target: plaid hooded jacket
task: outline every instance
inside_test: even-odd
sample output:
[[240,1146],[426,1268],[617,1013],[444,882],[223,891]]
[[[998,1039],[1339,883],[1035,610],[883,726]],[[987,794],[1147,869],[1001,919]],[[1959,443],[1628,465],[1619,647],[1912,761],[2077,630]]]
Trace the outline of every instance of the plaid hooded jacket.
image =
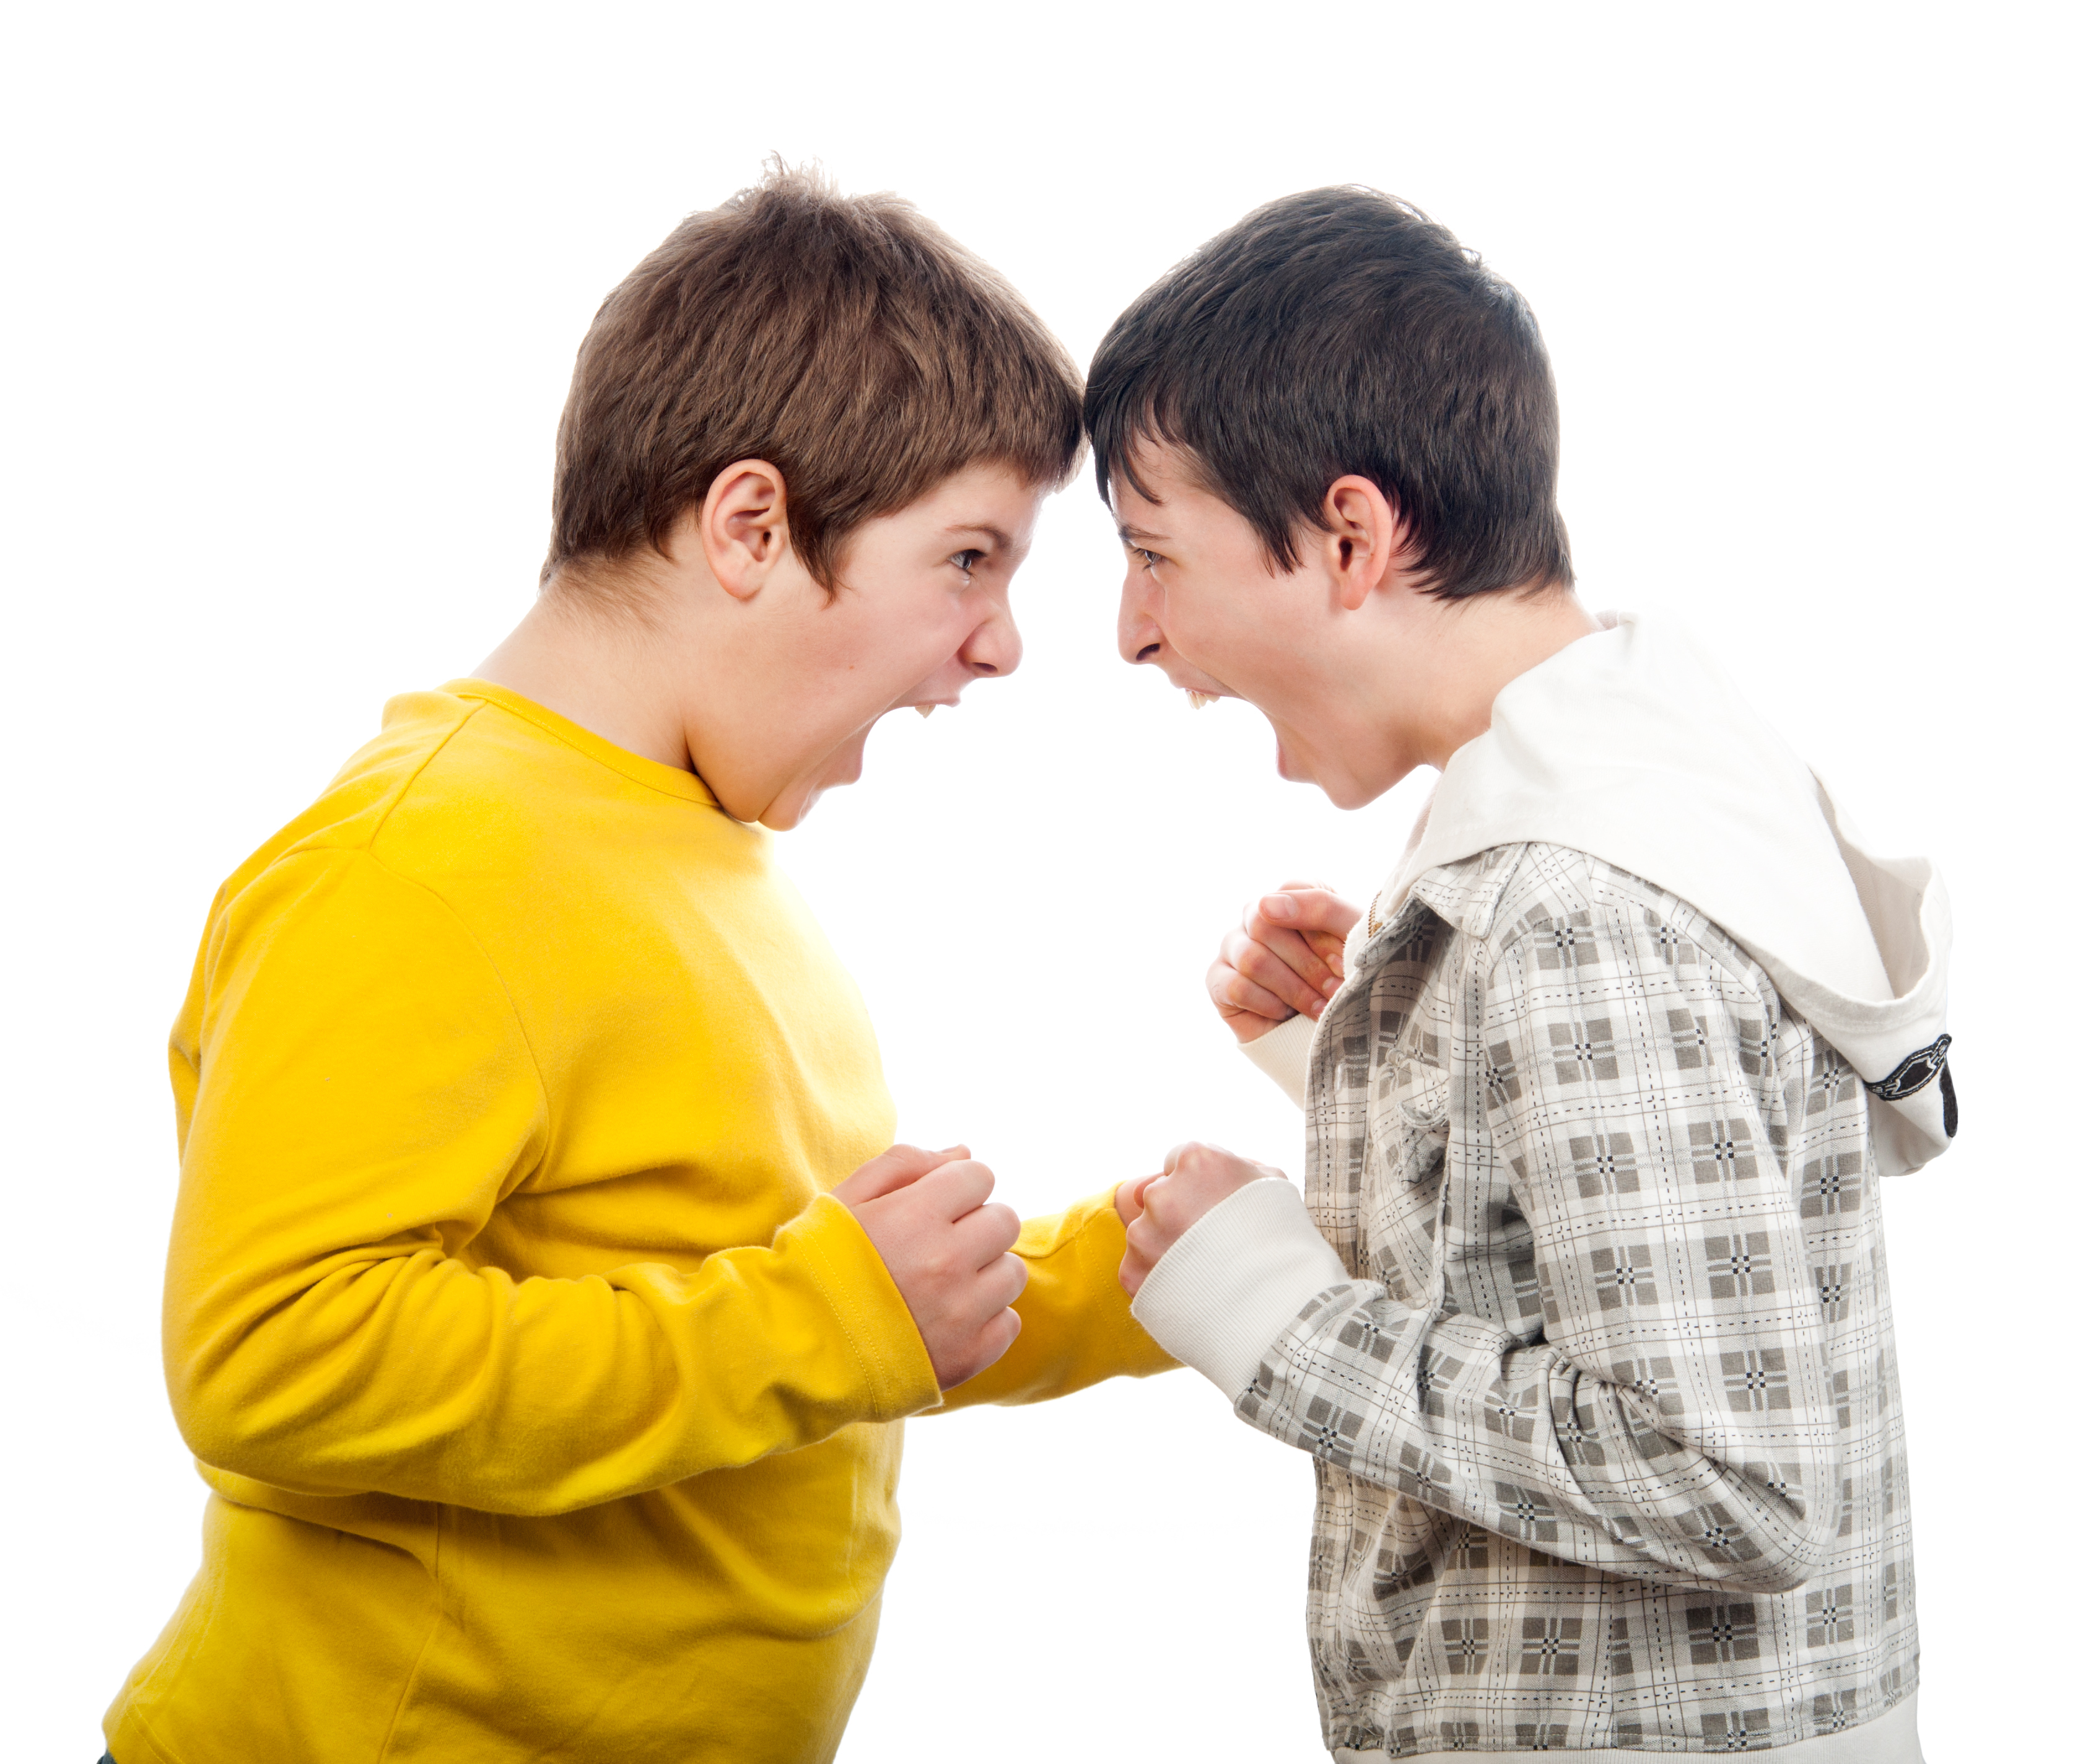
[[1334,1003],[1312,1063],[1306,1203],[1347,1275],[1317,1294],[1263,1355],[1238,1413],[1316,1459],[1319,1493],[1309,1604],[1312,1655],[1330,1747],[1367,1754],[1578,1749],[1730,1752],[1787,1745],[1875,1721],[1913,1691],[1917,1648],[1904,1446],[1867,1099],[1854,1070],[1785,1006],[1753,962],[1680,900],[1561,847],[1501,849],[1422,878],[1405,910],[1367,942],[1356,979]]
[[1915,1764],[1917,1634],[1905,1452],[1880,1205],[1872,1089],[1737,941],[1679,895],[1576,849],[1526,841],[1498,845],[1395,882],[1350,941],[1347,979],[1317,1026],[1287,1025],[1308,1050],[1305,1189],[1260,1181],[1213,1210],[1161,1261],[1138,1297],[1138,1317],[1231,1395],[1242,1418],[1312,1456],[1319,1487],[1308,1616],[1325,1741],[1340,1759],[1567,1749],[1599,1757],[1767,1749],[1813,1764]]

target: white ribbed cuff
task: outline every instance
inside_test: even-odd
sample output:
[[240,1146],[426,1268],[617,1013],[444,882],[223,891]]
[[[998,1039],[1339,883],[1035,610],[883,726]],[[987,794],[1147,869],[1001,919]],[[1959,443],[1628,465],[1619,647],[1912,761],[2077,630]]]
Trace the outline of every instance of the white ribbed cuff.
[[1304,1106],[1310,1050],[1317,1025],[1314,1019],[1299,1012],[1250,1042],[1240,1043],[1241,1052],[1289,1095],[1299,1108]]
[[1286,1178],[1263,1178],[1246,1185],[1204,1215],[1168,1250],[1142,1284],[1131,1308],[1137,1321],[1175,1359],[1201,1373],[1234,1400],[1252,1382],[1264,1353],[1317,1294],[1349,1279],[1341,1262],[1312,1220],[1298,1192]]

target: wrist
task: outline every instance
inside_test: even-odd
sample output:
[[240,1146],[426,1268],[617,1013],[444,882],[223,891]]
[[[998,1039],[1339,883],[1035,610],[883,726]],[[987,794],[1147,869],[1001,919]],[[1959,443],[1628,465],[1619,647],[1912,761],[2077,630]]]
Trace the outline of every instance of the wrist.
[[814,1285],[822,1295],[865,1382],[868,1421],[897,1419],[938,1405],[941,1388],[920,1324],[858,1210],[828,1194],[818,1194],[806,1211],[780,1229],[772,1243],[775,1252],[805,1256]]
[[1342,1263],[1314,1225],[1292,1183],[1269,1177],[1248,1183],[1216,1205],[1181,1235],[1149,1273],[1133,1303],[1133,1316],[1168,1352],[1210,1379],[1234,1399],[1251,1383],[1262,1356],[1311,1299],[1349,1278]]
[[1303,1104],[1310,1052],[1317,1027],[1316,1020],[1299,1013],[1275,1025],[1257,1038],[1239,1043],[1241,1053],[1284,1090],[1300,1107]]

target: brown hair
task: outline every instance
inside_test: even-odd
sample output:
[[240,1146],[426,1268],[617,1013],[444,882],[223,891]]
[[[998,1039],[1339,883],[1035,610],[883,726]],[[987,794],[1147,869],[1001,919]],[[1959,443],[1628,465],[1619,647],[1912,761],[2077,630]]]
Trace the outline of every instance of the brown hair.
[[792,545],[813,576],[833,593],[844,544],[861,523],[906,507],[954,473],[980,462],[1007,463],[1031,482],[1060,485],[1074,469],[1082,446],[1081,380],[1068,353],[1006,281],[894,194],[842,197],[818,171],[787,168],[774,159],[760,185],[683,221],[605,300],[583,342],[557,434],[552,539],[542,583],[575,564],[614,563],[647,544],[660,552],[675,522],[703,502],[718,473],[740,458],[769,461],[786,480]]
[[1116,476],[1146,496],[1129,465],[1132,450],[1146,439],[1179,448],[1207,487],[1254,526],[1273,568],[1294,568],[1299,531],[1324,526],[1323,500],[1336,478],[1365,475],[1398,506],[1419,584],[1444,600],[1528,584],[1570,586],[1574,574],[1565,526],[1556,505],[1559,417],[1551,368],[1533,314],[1521,295],[1417,209],[1376,190],[1351,186],[1312,190],[1268,203],[1212,240],[1151,287],[1115,322],[1093,360],[1084,411],[1103,497]]

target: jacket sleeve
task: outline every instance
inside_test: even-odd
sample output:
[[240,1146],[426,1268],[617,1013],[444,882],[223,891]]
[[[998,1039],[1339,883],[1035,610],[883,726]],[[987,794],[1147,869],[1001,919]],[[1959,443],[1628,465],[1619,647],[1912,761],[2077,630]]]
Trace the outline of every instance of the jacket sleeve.
[[[1349,1471],[1550,1554],[1627,1575],[1779,1592],[1810,1577],[1832,1548],[1839,1512],[1837,1427],[1815,1284],[1789,1182],[1770,1129],[1767,1059],[1750,1073],[1732,1020],[1772,1020],[1777,1004],[1706,951],[1660,950],[1630,914],[1598,907],[1575,985],[1542,972],[1526,937],[1475,952],[1447,1057],[1445,1157],[1498,1159],[1518,1211],[1498,1235],[1520,1328],[1458,1309],[1400,1303],[1382,1282],[1324,1278],[1299,1255],[1295,1311],[1236,1395],[1242,1418]],[[1441,1146],[1417,1134],[1370,1142],[1369,1156],[1408,1155],[1410,1179],[1439,1181]],[[1444,1233],[1478,1224],[1443,1218]]]
[[989,1403],[1016,1404],[1054,1399],[1116,1376],[1147,1376],[1178,1364],[1131,1316],[1129,1299],[1118,1282],[1126,1239],[1111,1189],[1057,1214],[1027,1220],[1014,1249],[1028,1267],[1028,1285],[1015,1307],[1023,1321],[1020,1334],[1011,1349],[993,1366],[945,1394],[944,1408]]
[[475,1252],[489,1222],[548,1156],[560,1126],[501,980],[444,902],[360,853],[328,852],[282,858],[219,913],[199,965],[194,1042],[174,1050],[183,1159],[165,1295],[164,1347],[174,1411],[186,1441],[205,1465],[304,1494],[378,1492],[522,1515],[565,1512],[811,1443],[853,1422],[895,1418],[937,1403],[936,1380],[905,1303],[849,1211],[820,1194],[765,1242],[724,1249],[683,1268],[646,1261],[571,1277],[515,1277]]
[[1299,1108],[1303,1108],[1309,1054],[1316,1027],[1316,1020],[1298,1012],[1250,1041],[1240,1044],[1240,1050],[1251,1063],[1275,1083]]

